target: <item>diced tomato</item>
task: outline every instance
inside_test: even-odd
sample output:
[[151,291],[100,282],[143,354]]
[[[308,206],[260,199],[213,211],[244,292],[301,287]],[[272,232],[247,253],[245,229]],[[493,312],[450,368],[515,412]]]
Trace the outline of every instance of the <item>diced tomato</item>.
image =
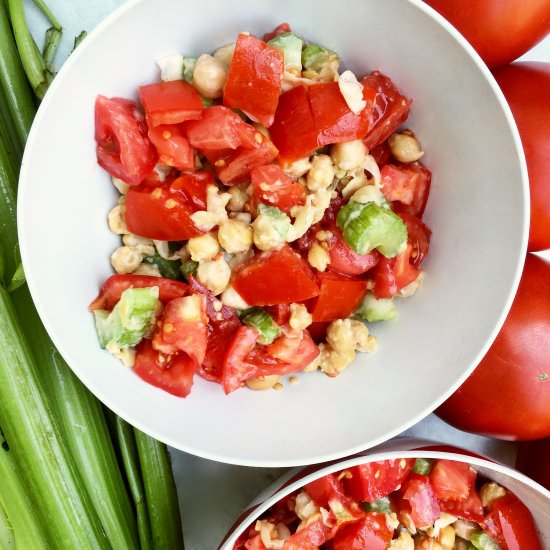
[[250,172],[256,167],[265,165],[270,163],[278,156],[278,151],[271,141],[260,134],[261,140],[257,148],[252,149],[242,147],[237,149],[236,153],[228,158],[224,159],[222,164],[213,163],[220,180],[227,185],[231,185],[241,183],[249,180]]
[[317,280],[320,292],[318,296],[309,302],[308,307],[314,322],[332,321],[336,319],[343,319],[348,317],[357,309],[367,290],[367,285],[366,281],[353,279],[330,272],[317,273]]
[[410,513],[412,519],[417,527],[423,527],[432,525],[436,519],[440,518],[440,506],[432,488],[429,477],[411,473],[408,478],[404,481],[401,491],[401,500],[399,504],[400,510],[404,510]]
[[173,167],[179,170],[193,170],[195,166],[194,151],[190,145],[185,135],[183,128],[179,125],[160,125],[149,129],[148,136],[155,147],[159,155],[159,163],[164,165]]
[[264,34],[263,41],[267,42],[279,35],[287,32],[291,32],[291,29],[288,23],[284,22],[284,23],[279,24],[274,30],[268,33]]
[[363,88],[363,98],[367,103],[365,108],[358,114],[353,113],[349,108],[340,90],[337,82],[329,82],[309,86],[309,100],[313,117],[318,133],[317,141],[319,146],[348,141],[364,137],[370,127],[372,119],[376,90],[366,84]]
[[227,349],[222,369],[223,388],[226,394],[236,390],[240,387],[243,381],[254,377],[255,366],[246,362],[245,360],[247,356],[255,347],[258,336],[258,330],[245,326],[241,326],[234,334],[230,344]]
[[169,241],[186,240],[204,233],[199,230],[192,221],[191,216],[196,210],[206,210],[206,188],[208,184],[214,184],[214,180],[210,172],[202,171],[183,175],[169,184],[153,185],[145,182],[128,190],[125,203],[126,221],[129,231],[139,236],[151,239]]
[[[312,270],[299,254],[292,250],[289,246],[285,245],[280,249],[256,254],[253,258],[237,267],[234,273],[233,286],[246,303],[253,305],[272,305],[296,302],[300,302],[319,295],[319,288]],[[282,281],[291,281],[293,284],[281,284]]]
[[203,105],[199,95],[193,87],[187,82],[183,80],[173,80],[175,81],[159,82],[140,87],[140,100],[145,110],[148,122],[151,126],[168,125],[177,124],[189,120],[194,120],[199,119],[203,110]]
[[234,150],[239,147],[252,148],[258,147],[262,140],[262,134],[249,124],[245,122],[232,110],[224,106],[218,105],[204,109],[200,120],[189,122],[184,126],[189,141],[192,146],[205,151],[215,151]]
[[358,254],[352,249],[346,243],[339,228],[335,225],[330,230],[332,236],[327,240],[329,247],[330,262],[328,266],[329,270],[340,274],[353,276],[362,274],[373,268],[378,262],[380,258],[378,251],[374,250],[366,254]]
[[387,141],[384,142],[376,146],[369,151],[369,155],[373,156],[379,168],[381,168],[390,162],[392,155],[391,150]]
[[310,87],[298,86],[281,95],[274,122],[270,130],[270,135],[280,152],[281,159],[288,162],[309,155],[316,149],[325,145],[363,138],[369,129],[373,116],[375,89],[364,85],[363,96],[368,104],[361,113],[355,114],[350,110],[336,82],[311,85]]
[[431,172],[421,164],[417,162],[416,163],[399,165],[387,164],[381,168],[381,188],[384,195],[388,201],[392,202],[394,209],[398,212],[405,212],[412,215],[421,217],[425,209],[429,194],[431,182]]
[[368,513],[356,522],[345,525],[337,531],[332,543],[333,550],[385,550],[393,536],[393,529],[390,529],[387,524],[387,515],[379,513]]
[[484,517],[483,508],[480,497],[474,487],[465,501],[440,501],[440,507],[442,512],[445,512],[461,519],[469,521],[482,522]]
[[291,178],[283,172],[279,165],[273,164],[266,165],[254,168],[251,172],[252,194],[252,206],[255,210],[259,203],[276,207],[290,215],[290,211],[293,206],[306,204],[306,192],[304,186]]
[[161,302],[166,304],[172,300],[186,295],[189,289],[188,285],[182,282],[160,277],[152,276],[128,274],[117,274],[109,277],[102,286],[98,295],[89,306],[90,311],[99,310],[112,310],[120,299],[123,292],[129,288],[146,288],[156,286],[159,288],[159,298]]
[[150,340],[144,339],[137,345],[134,367],[134,372],[141,378],[148,383],[176,396],[185,397],[190,393],[193,382],[196,364],[194,360],[184,353],[182,353],[172,356],[166,356],[154,350]]
[[529,510],[514,494],[507,492],[506,495],[494,502],[484,520],[484,530],[494,539],[507,550],[541,550],[540,540],[534,522],[533,518]]
[[290,304],[276,304],[278,305],[268,306],[265,308],[268,314],[273,318],[274,322],[280,326],[287,324],[289,320],[290,316]]
[[224,90],[223,101],[224,105],[242,110],[249,118],[267,127],[271,126],[277,107],[281,86],[284,67],[284,55],[282,51],[267,44],[253,35],[241,33],[238,37]]
[[374,287],[373,292],[376,298],[390,298],[403,288],[417,279],[421,270],[411,262],[413,248],[410,243],[404,252],[393,258],[389,258],[381,257],[373,272]]
[[308,89],[304,86],[297,86],[281,95],[273,124],[270,128],[270,136],[276,146],[279,150],[281,159],[289,162],[309,155],[319,147],[317,139],[318,131],[310,106]]
[[350,476],[344,477],[344,486],[346,493],[355,499],[370,502],[377,500],[388,495],[399,488],[402,483],[406,479],[415,463],[415,459],[395,459],[368,463],[356,466],[349,469]]
[[428,253],[431,235],[431,231],[428,226],[415,216],[408,214],[405,212],[400,212],[399,215],[405,223],[407,227],[408,238],[408,242],[412,247],[411,255],[409,261],[415,266],[419,267]]
[[[293,372],[301,370],[311,363],[319,355],[320,351],[306,331],[303,331],[300,337],[290,337],[283,335],[278,338],[272,343],[263,348],[269,356],[291,367],[297,367]],[[276,374],[290,374],[292,372],[278,372]]]
[[175,354],[179,352],[184,352],[195,361],[197,367],[203,363],[207,347],[208,319],[206,312],[206,297],[200,293],[171,300],[164,309],[161,322],[153,338],[152,344],[154,349],[165,354]]
[[364,140],[367,149],[370,150],[387,140],[399,127],[407,119],[412,101],[399,93],[391,79],[376,71],[364,77],[361,81],[362,84],[376,90],[375,107],[370,128]]
[[430,473],[430,480],[434,493],[439,500],[452,501],[465,501],[473,489],[475,492],[475,480],[477,475],[475,471],[466,463],[448,460],[437,460]]
[[326,333],[330,322],[314,322],[308,326],[307,330],[312,338],[316,343],[321,343],[325,341],[326,337]]
[[247,550],[267,550],[267,548],[263,543],[261,539],[261,535],[258,533],[244,543],[244,549]]
[[131,185],[136,185],[142,182],[155,166],[158,158],[157,153],[147,135],[147,126],[137,105],[134,101],[121,98],[107,98],[98,94],[95,104],[95,129],[96,151],[98,163],[109,173]]
[[192,276],[189,276],[189,282],[190,288],[195,292],[203,294],[206,298],[206,313],[208,317],[208,336],[206,352],[204,360],[200,366],[198,374],[204,378],[210,381],[216,382],[221,384],[222,380],[222,366],[227,349],[237,329],[242,326],[240,321],[233,309],[223,304],[207,289]]
[[291,536],[284,542],[283,550],[315,550],[325,543],[333,538],[335,530],[333,523],[337,520],[329,517],[329,524],[325,523],[321,517]]

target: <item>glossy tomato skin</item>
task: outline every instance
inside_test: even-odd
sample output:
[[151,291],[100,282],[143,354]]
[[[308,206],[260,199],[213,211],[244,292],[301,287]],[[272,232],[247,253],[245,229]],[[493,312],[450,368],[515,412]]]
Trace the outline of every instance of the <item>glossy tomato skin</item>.
[[416,526],[423,526],[432,525],[440,516],[441,509],[438,501],[434,493],[429,477],[412,473],[404,482],[400,491],[401,497],[399,508],[401,510],[408,511]]
[[[335,528],[328,525],[320,518],[301,530],[294,534],[285,541],[284,550],[306,550],[318,548],[320,546],[333,538]],[[330,518],[336,523],[335,517]]]
[[546,437],[550,435],[550,331],[550,263],[536,256],[528,254],[519,288],[507,319],[489,351],[474,372],[459,389],[436,411],[440,417],[459,429],[509,440],[526,440]]
[[224,90],[223,101],[225,106],[241,109],[249,118],[267,127],[271,126],[277,107],[281,87],[284,65],[284,56],[282,51],[267,44],[253,35],[241,33],[238,37]]
[[146,382],[178,397],[185,397],[190,393],[195,372],[196,364],[194,360],[184,353],[178,354],[170,357],[162,354],[153,349],[150,340],[145,339],[140,342],[136,348],[136,356],[133,369],[136,374]]
[[530,229],[528,249],[533,252],[550,248],[550,101],[550,63],[515,63],[495,71],[494,75],[509,103],[519,130],[526,157],[529,176],[531,206]]
[[508,550],[521,550],[525,549],[534,550],[542,550],[542,549],[532,515],[526,506],[511,492],[507,492],[505,496],[501,497],[492,504],[490,509],[484,520],[484,530],[501,545]]
[[121,98],[108,98],[100,95],[96,97],[95,108],[95,128],[96,154],[99,165],[112,175],[123,180],[130,185],[136,185],[142,182],[152,170],[157,162],[158,156],[147,135],[147,126],[137,105],[134,101]]
[[112,310],[120,299],[123,292],[129,288],[147,288],[155,286],[159,287],[159,298],[162,303],[167,303],[177,298],[184,296],[188,293],[189,289],[188,284],[170,279],[159,277],[143,275],[125,274],[117,274],[109,277],[102,286],[98,295],[89,306],[90,311],[99,310]]
[[466,463],[448,460],[442,461],[441,460],[436,462],[430,474],[430,480],[436,496],[439,500],[461,501],[466,499],[470,492],[474,487],[476,476],[476,472]]
[[387,526],[387,515],[378,513],[367,513],[364,517],[355,522],[345,525],[338,530],[333,540],[333,550],[385,550],[393,536],[393,530]]
[[192,170],[195,166],[194,150],[190,145],[180,125],[159,125],[149,129],[148,136],[155,147],[159,155],[159,163],[164,165],[173,167],[179,170]]
[[516,468],[550,490],[550,438],[546,438],[540,440],[524,442],[519,445],[518,453],[516,463]]
[[425,0],[427,4],[431,5],[457,28],[474,47],[489,67],[497,67],[515,60],[542,39],[550,30],[550,5],[547,0],[477,0],[473,2],[461,0]]
[[384,298],[391,298],[402,289],[417,279],[421,271],[415,264],[413,256],[413,246],[409,243],[405,251],[392,258],[381,257],[379,261],[373,270],[372,274],[374,283],[373,294],[377,299]]
[[374,250],[366,254],[358,254],[348,246],[343,237],[340,229],[335,224],[330,230],[331,235],[327,240],[329,248],[330,262],[328,266],[329,270],[340,274],[352,276],[360,275],[372,269],[378,262],[380,258],[378,251]]

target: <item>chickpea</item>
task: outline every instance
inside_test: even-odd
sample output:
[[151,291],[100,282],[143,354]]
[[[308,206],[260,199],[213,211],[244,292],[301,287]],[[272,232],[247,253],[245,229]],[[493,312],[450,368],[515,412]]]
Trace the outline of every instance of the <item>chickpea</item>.
[[251,227],[247,224],[238,220],[228,220],[228,221],[220,225],[218,232],[218,239],[222,247],[229,253],[237,253],[247,251],[252,246],[253,236]]
[[418,141],[412,132],[407,130],[400,133],[395,133],[390,137],[388,141],[392,154],[398,161],[406,163],[411,163],[420,159],[424,154]]
[[333,162],[336,166],[344,170],[353,170],[362,167],[366,157],[366,148],[362,140],[355,140],[336,144],[331,147],[330,155]]
[[187,244],[187,248],[191,258],[194,261],[212,260],[216,257],[220,250],[218,241],[214,235],[208,233],[203,235],[189,239]]
[[312,322],[312,315],[308,312],[306,307],[302,304],[291,303],[290,308],[290,315],[289,324],[292,329],[297,330],[303,330],[307,328]]
[[108,217],[108,221],[109,229],[114,233],[122,235],[128,233],[128,230],[126,225],[124,211],[124,207],[120,205],[117,205],[109,212]]
[[257,391],[261,391],[270,389],[274,387],[278,383],[280,379],[280,375],[269,375],[265,376],[262,376],[248,380],[245,382],[248,388]]
[[193,85],[198,92],[204,97],[214,99],[223,96],[223,89],[227,78],[228,68],[222,61],[208,54],[203,54],[197,60],[193,72]]
[[308,253],[308,263],[313,267],[319,271],[324,272],[330,262],[330,256],[328,252],[324,247],[317,243],[315,243],[310,249]]
[[135,249],[127,246],[121,246],[114,251],[111,256],[111,263],[114,270],[119,274],[126,274],[131,273],[137,269],[141,263],[142,259],[142,255]]
[[235,46],[235,42],[230,44],[226,45],[219,48],[214,52],[213,57],[221,62],[228,67],[230,66],[234,54]]
[[197,271],[197,279],[215,295],[221,294],[226,288],[228,286],[231,275],[231,269],[223,257],[217,258],[219,259],[200,262]]
[[309,190],[314,191],[325,189],[331,185],[335,176],[334,167],[330,157],[328,155],[321,154],[314,156],[311,162],[311,167],[307,175],[307,186]]

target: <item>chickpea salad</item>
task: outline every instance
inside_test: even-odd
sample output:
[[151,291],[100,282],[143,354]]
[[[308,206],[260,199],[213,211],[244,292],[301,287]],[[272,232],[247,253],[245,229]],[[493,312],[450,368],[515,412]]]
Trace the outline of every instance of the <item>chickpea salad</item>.
[[396,318],[395,298],[410,297],[420,287],[424,273],[420,266],[428,253],[431,231],[422,220],[430,189],[431,173],[420,161],[424,151],[411,129],[402,129],[412,104],[383,73],[373,71],[359,78],[350,70],[341,71],[339,55],[323,46],[308,42],[283,23],[261,39],[243,31],[233,43],[195,58],[174,54],[159,59],[160,81],[139,86],[139,101],[98,96],[94,107],[97,162],[109,173],[120,196],[107,218],[110,230],[121,236],[122,244],[110,256],[115,274],[106,280],[91,305],[100,344],[147,382],[179,397],[189,395],[195,375],[220,384],[227,394],[243,386],[257,390],[282,387],[282,377],[318,370],[334,378],[353,362],[357,352],[373,353],[378,345],[367,324]]
[[245,531],[234,546],[234,550],[299,550],[310,549],[351,550],[356,549],[387,550],[542,550],[534,520],[529,510],[511,491],[492,481],[480,479],[475,469],[466,463],[440,459],[434,460],[421,458],[389,460],[368,463],[325,476],[308,484],[278,502]]

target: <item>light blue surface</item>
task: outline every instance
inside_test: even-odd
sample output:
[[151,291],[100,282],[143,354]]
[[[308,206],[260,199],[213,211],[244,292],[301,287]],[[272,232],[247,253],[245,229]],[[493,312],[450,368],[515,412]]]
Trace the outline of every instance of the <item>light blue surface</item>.
[[[238,467],[207,461],[174,450],[173,455],[174,467],[180,498],[186,545],[187,550],[213,550],[217,545],[229,527],[256,494],[285,470]],[[89,31],[107,15],[125,2],[121,0],[48,0],[49,7],[53,10],[65,30],[56,61],[57,68],[72,50],[74,37],[84,30]],[[463,433],[448,426],[432,415],[405,433],[412,436],[428,438],[466,447],[483,454],[491,456],[507,464],[512,464],[515,456],[515,445]],[[31,2],[27,0],[29,20],[40,46],[43,39],[43,34],[48,25],[41,14]],[[522,58],[550,62],[550,37]],[[144,40],[148,31],[144,29]]]

